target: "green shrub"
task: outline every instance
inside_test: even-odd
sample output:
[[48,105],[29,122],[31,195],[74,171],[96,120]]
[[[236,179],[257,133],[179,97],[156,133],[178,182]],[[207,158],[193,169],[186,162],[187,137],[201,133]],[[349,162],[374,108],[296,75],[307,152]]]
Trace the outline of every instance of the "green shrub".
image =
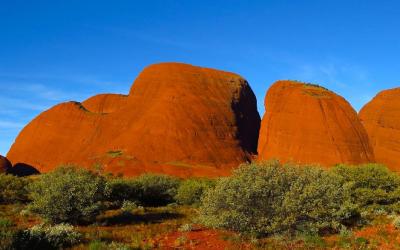
[[131,212],[136,209],[138,208],[138,206],[135,202],[129,201],[124,201],[121,207],[121,210],[125,212]]
[[179,179],[174,177],[165,175],[157,174],[145,174],[138,177],[135,181],[139,184],[140,188],[140,196],[139,200],[143,205],[154,206],[160,206],[168,204],[174,202],[174,198],[180,183]]
[[314,167],[287,165],[282,165],[274,161],[257,164],[245,165],[236,170],[231,177],[223,178],[218,181],[215,188],[208,190],[202,200],[202,204],[200,208],[200,221],[207,226],[218,228],[223,228],[245,233],[249,233],[258,236],[278,233],[313,232],[317,233],[328,230],[337,230],[342,224],[346,223],[358,215],[347,196],[347,192],[340,181],[327,171]]
[[124,201],[129,201],[138,202],[140,201],[141,193],[141,187],[139,183],[134,179],[113,178],[108,180],[107,184],[108,188],[110,191],[109,201],[122,203]]
[[26,250],[37,249],[63,249],[74,245],[80,242],[81,234],[74,229],[71,225],[65,224],[58,224],[60,225],[49,226],[39,225],[35,226],[30,229],[18,231],[15,236],[12,249],[22,249]]
[[24,202],[28,200],[28,192],[27,187],[29,183],[29,179],[25,177],[18,177],[13,175],[7,174],[0,174],[0,202],[3,203],[7,203]]
[[85,221],[90,223],[103,209],[102,203],[105,199],[107,194],[106,186],[106,182],[103,177],[89,171],[75,167],[60,167],[54,171],[43,175],[31,185],[32,201],[30,205],[30,210],[40,215],[49,221],[55,223],[65,222],[76,223]]
[[12,247],[14,240],[16,232],[15,231],[12,227],[14,226],[14,223],[8,219],[4,218],[0,218],[0,250],[5,250],[12,249]]
[[187,179],[189,180],[182,181],[178,188],[177,193],[175,197],[175,200],[180,204],[187,205],[191,205],[198,206],[200,203],[201,198],[204,193],[210,188],[215,186],[215,181],[206,179]]
[[396,229],[400,229],[400,216],[396,216],[393,220],[392,225],[393,223],[393,225]]
[[109,180],[108,185],[111,193],[110,197],[110,201],[118,201],[122,203],[125,200],[133,201],[148,206],[162,206],[174,202],[174,196],[175,196],[180,182],[179,179],[171,176],[156,174],[145,174],[132,179],[118,179],[118,178]]
[[339,179],[347,185],[351,193],[352,202],[356,204],[362,212],[368,210],[370,211],[379,210],[389,212],[400,212],[400,176],[397,174],[388,170],[385,166],[376,164],[362,164],[364,165],[353,166],[339,165],[331,170]]

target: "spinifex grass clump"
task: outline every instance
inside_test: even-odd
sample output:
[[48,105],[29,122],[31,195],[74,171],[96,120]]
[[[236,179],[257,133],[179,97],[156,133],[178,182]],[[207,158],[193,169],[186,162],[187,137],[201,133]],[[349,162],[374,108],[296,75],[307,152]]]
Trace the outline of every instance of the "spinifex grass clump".
[[68,222],[73,223],[84,222],[91,222],[103,209],[103,202],[107,198],[106,181],[102,176],[81,168],[68,166],[59,168],[52,172],[43,175],[36,181],[32,183],[31,188],[32,203],[30,205],[30,209],[52,223]]
[[259,236],[280,233],[286,233],[293,234],[300,231],[325,232],[331,230],[338,230],[342,225],[358,215],[357,211],[350,201],[349,192],[340,180],[329,172],[315,167],[290,165],[290,164],[283,165],[274,161],[255,164],[245,165],[237,169],[231,177],[223,178],[217,182],[216,187],[208,191],[202,200],[200,221],[207,226],[227,229]]

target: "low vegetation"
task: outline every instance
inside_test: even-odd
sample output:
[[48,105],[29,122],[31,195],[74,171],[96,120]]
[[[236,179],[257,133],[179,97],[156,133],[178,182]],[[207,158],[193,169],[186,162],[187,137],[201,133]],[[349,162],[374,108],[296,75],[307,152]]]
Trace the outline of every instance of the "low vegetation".
[[70,166],[61,167],[50,173],[41,175],[37,181],[33,182],[30,187],[32,202],[29,207],[30,210],[40,215],[49,222],[54,223],[68,222],[75,224],[82,222],[91,222],[96,216],[102,212],[104,208],[103,203],[106,199],[108,192],[106,188],[106,181],[104,177],[84,169]]
[[279,233],[292,234],[299,232],[317,232],[336,231],[358,216],[358,212],[350,201],[347,188],[329,172],[313,167],[286,165],[282,165],[278,162],[272,161],[259,164],[252,164],[243,166],[236,170],[231,177],[224,178],[217,182],[216,187],[208,191],[202,201],[200,221],[207,226],[217,228],[222,228],[258,236],[265,236]]
[[28,195],[29,193],[27,189],[28,185],[30,181],[28,178],[23,178],[8,174],[0,174],[0,203],[7,203],[24,202],[28,201]]
[[[63,166],[52,172],[31,178],[0,174],[0,249],[140,249],[161,248],[166,244],[175,247],[184,247],[194,243],[193,238],[197,234],[202,235],[202,230],[210,230],[210,235],[216,235],[216,240],[226,242],[226,247],[239,248],[244,245],[257,249],[272,248],[350,248],[355,247],[359,249],[384,248],[386,244],[393,245],[400,236],[400,177],[383,166],[375,164],[352,166],[339,165],[327,171],[314,166],[300,166],[270,161],[244,165],[235,170],[231,176],[213,180],[197,178],[183,180],[166,175],[148,174],[132,178],[122,178],[89,171],[75,166]],[[201,236],[200,240],[207,241],[209,237]]]
[[161,206],[166,205],[175,201],[174,198],[177,193],[178,188],[180,184],[180,179],[171,176],[155,174],[145,174],[133,179],[126,179],[116,178],[109,180],[108,185],[111,194],[109,199],[114,202],[132,201],[147,206]]
[[351,202],[355,204],[361,212],[365,211],[370,212],[381,210],[389,213],[392,212],[400,212],[400,176],[396,173],[392,172],[382,165],[376,164],[363,164],[365,165],[353,166],[340,165],[330,170],[338,177],[335,177],[346,185],[351,192]]
[[201,198],[205,192],[209,189],[214,187],[215,185],[215,181],[207,179],[188,179],[188,180],[181,181],[183,182],[179,185],[179,187],[175,196],[175,200],[180,204],[184,205],[188,205],[199,206],[200,204]]

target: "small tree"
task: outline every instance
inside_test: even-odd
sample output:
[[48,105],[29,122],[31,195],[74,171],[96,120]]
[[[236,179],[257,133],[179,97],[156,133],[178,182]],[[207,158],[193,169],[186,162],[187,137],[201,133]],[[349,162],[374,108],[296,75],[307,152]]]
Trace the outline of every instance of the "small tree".
[[42,216],[49,221],[53,223],[67,222],[74,223],[85,221],[90,221],[102,211],[103,207],[102,203],[107,195],[106,188],[106,182],[103,177],[84,169],[72,166],[61,167],[50,173],[42,175],[39,179],[30,186],[32,197],[32,202],[29,209]]

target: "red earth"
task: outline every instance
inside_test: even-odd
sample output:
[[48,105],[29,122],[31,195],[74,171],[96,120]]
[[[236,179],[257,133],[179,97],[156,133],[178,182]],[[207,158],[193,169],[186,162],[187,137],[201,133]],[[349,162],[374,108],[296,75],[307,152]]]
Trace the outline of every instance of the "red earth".
[[303,164],[318,164],[327,167],[340,163],[355,164],[374,162],[373,150],[369,142],[367,134],[358,117],[356,112],[344,98],[328,90],[317,85],[305,84],[293,81],[278,81],[271,86],[265,97],[265,113],[262,120],[258,148],[259,160],[277,159],[283,162],[291,162]]
[[68,102],[57,105],[39,115],[22,130],[6,156],[14,163],[22,163],[36,168],[41,172],[48,172],[62,164],[75,164],[89,168],[102,165],[105,171],[128,176],[138,175],[145,172],[163,173],[182,177],[195,176],[206,176],[210,177],[230,174],[231,170],[241,163],[249,161],[256,152],[260,120],[256,105],[256,98],[247,81],[237,74],[179,63],[162,63],[149,66],[142,71],[135,81],[128,96],[107,94],[94,96],[83,102]]
[[395,171],[400,171],[400,88],[396,88],[394,89],[386,90],[379,93],[359,111],[359,116],[369,136],[371,144],[372,145],[377,162],[385,164],[391,169]]

